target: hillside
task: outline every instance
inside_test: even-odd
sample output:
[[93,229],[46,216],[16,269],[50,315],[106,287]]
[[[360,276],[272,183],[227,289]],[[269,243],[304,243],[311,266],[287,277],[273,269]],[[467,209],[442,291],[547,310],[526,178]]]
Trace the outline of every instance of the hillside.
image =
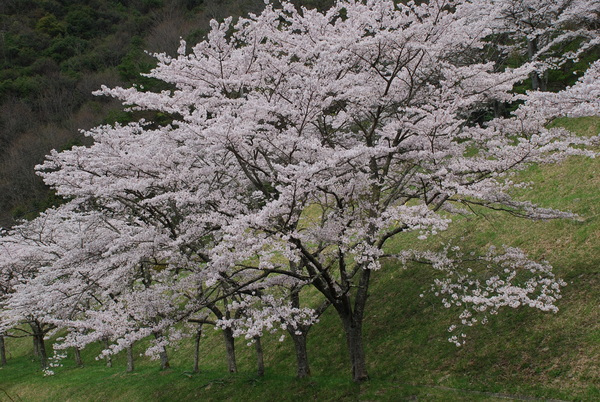
[[[490,320],[489,324],[469,329],[467,345],[459,348],[448,342],[446,328],[455,319],[456,311],[447,310],[420,294],[427,290],[431,281],[431,272],[427,267],[413,266],[403,269],[394,263],[387,264],[375,281],[368,306],[368,317],[365,323],[366,350],[371,380],[359,386],[351,382],[342,331],[335,313],[328,311],[308,336],[312,376],[304,380],[295,380],[293,348],[289,337],[280,344],[278,334],[266,336],[264,342],[266,373],[262,378],[255,374],[254,347],[246,347],[244,339],[238,340],[239,374],[227,374],[224,348],[220,332],[206,326],[201,344],[200,373],[193,373],[192,340],[183,341],[177,350],[170,350],[172,368],[160,372],[157,362],[136,356],[136,372],[126,374],[124,353],[115,357],[112,369],[94,358],[101,348],[83,350],[84,368],[75,367],[71,350],[54,376],[44,377],[33,357],[30,339],[7,339],[8,365],[0,370],[1,400],[128,400],[274,400],[473,400],[598,400],[600,396],[600,319],[598,307],[600,283],[600,160],[573,158],[559,166],[530,168],[522,177],[536,183],[527,195],[547,206],[569,209],[581,215],[580,220],[533,222],[492,214],[466,217],[454,223],[450,231],[429,240],[434,243],[462,234],[462,243],[480,246],[491,242],[522,247],[536,257],[548,259],[568,284],[558,305],[561,310],[556,314],[524,310],[506,311]],[[584,118],[558,122],[587,135],[600,132],[600,118]]]
[[[493,36],[479,27],[493,25],[503,14],[486,0],[449,7],[426,2],[397,11],[393,2],[348,3],[325,18],[309,11],[270,10],[243,26],[214,25],[207,41],[177,59],[161,56],[153,77],[145,75],[157,62],[145,52],[174,54],[182,37],[192,44],[207,35],[210,20],[262,10],[263,0],[9,0],[0,5],[0,352],[0,401],[153,400],[600,400],[600,166],[598,158],[600,131],[597,97],[600,62],[593,46],[577,63],[567,61],[554,71],[506,68],[526,62],[531,39],[517,28]],[[548,34],[572,38],[550,49],[547,61],[597,37],[597,19],[591,18],[586,36],[573,41],[569,23]],[[40,174],[64,199],[43,185],[32,169],[52,149],[66,151],[48,156]],[[311,373],[302,379],[302,343],[306,334]],[[293,3],[326,9],[331,0],[297,0]],[[460,347],[451,342],[457,322],[467,341]],[[560,90],[574,82],[594,62],[576,86],[557,94],[526,89]],[[69,346],[60,359],[52,359],[52,344]],[[102,84],[134,88],[103,89],[103,98],[90,95]],[[237,330],[248,335],[236,338],[237,370],[230,335]],[[120,351],[111,358],[98,356],[105,347]],[[316,306],[328,307],[312,327]],[[138,109],[123,111],[120,101]],[[264,376],[258,362],[264,351]]]
[[79,1],[11,0],[0,2],[0,227],[8,227],[21,218],[29,219],[57,201],[34,173],[34,169],[52,149],[64,149],[86,142],[79,132],[104,123],[127,122],[131,117],[122,112],[119,104],[108,99],[91,95],[103,85],[130,85],[134,83],[151,84],[139,75],[148,72],[155,62],[148,53],[175,52],[182,37],[194,44],[208,31],[210,18],[222,19],[230,15],[237,16],[259,11],[264,5],[263,0],[159,0],[105,1],[93,0]]

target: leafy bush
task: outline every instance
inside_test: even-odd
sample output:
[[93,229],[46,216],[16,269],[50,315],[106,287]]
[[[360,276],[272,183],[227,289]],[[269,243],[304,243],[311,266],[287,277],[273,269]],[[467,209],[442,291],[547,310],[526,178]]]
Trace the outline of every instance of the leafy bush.
[[81,54],[89,48],[89,44],[86,40],[73,36],[68,36],[64,37],[59,37],[53,40],[50,46],[46,49],[45,54],[58,62],[64,61],[74,56]]
[[48,14],[40,19],[36,25],[36,30],[52,37],[55,37],[59,35],[63,35],[66,33],[66,29],[63,23],[58,20],[54,14]]

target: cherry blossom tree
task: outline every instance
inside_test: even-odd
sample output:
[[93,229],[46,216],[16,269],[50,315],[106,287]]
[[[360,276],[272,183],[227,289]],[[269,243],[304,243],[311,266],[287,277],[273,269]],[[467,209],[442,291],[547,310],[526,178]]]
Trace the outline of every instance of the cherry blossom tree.
[[[220,208],[225,208],[217,200],[224,198],[228,180],[235,182],[235,177],[229,177],[220,155],[202,155],[193,147],[193,133],[165,128],[148,131],[146,123],[142,122],[125,126],[101,127],[86,133],[94,138],[94,145],[89,148],[76,146],[72,151],[52,154],[40,169],[47,182],[53,185],[61,195],[83,200],[93,208],[120,220],[120,224],[137,229],[143,238],[136,239],[128,235],[128,231],[120,230],[117,244],[123,244],[124,250],[114,246],[105,254],[130,261],[124,265],[136,273],[129,289],[111,293],[113,298],[108,304],[112,312],[102,315],[106,325],[113,314],[127,314],[119,322],[128,324],[121,327],[120,334],[112,334],[113,339],[140,339],[148,334],[146,329],[133,335],[132,321],[146,322],[154,321],[154,335],[164,343],[163,335],[173,323],[186,318],[207,307],[219,318],[225,318],[230,313],[217,306],[221,294],[209,290],[195,276],[199,267],[206,262],[206,248],[214,241],[219,225]],[[227,346],[230,371],[236,371],[233,338],[229,329],[225,329],[224,333]],[[159,299],[166,306],[180,306],[179,311],[161,311]],[[126,343],[117,343],[111,348],[113,352],[120,350]],[[172,279],[184,275],[187,281],[178,284]],[[234,211],[236,201],[232,200],[225,210]],[[105,328],[96,324],[90,321],[89,328]],[[182,181],[181,171],[190,175]],[[179,297],[185,298],[185,302],[174,302]],[[222,171],[214,171],[213,165],[220,167]],[[147,312],[154,312],[154,317],[148,317]],[[212,157],[222,163],[215,164]],[[150,303],[144,307],[142,301]],[[166,360],[161,358],[164,367]]]
[[[46,181],[57,189],[59,194],[80,200],[86,207],[101,210],[115,219],[118,215],[122,221],[135,221],[146,238],[132,242],[130,235],[119,238],[118,243],[129,244],[126,250],[135,250],[136,256],[113,245],[111,253],[131,261],[150,260],[161,266],[161,273],[172,273],[174,277],[185,275],[185,285],[171,287],[169,292],[176,292],[188,302],[176,304],[181,308],[176,314],[161,314],[154,319],[169,326],[182,319],[197,321],[202,309],[209,310],[217,320],[228,320],[241,313],[229,310],[230,302],[243,287],[238,281],[250,284],[264,275],[256,273],[240,275],[235,279],[230,275],[221,274],[218,287],[203,284],[212,276],[200,268],[208,261],[208,249],[218,240],[220,227],[233,215],[246,211],[258,202],[251,197],[246,197],[250,185],[240,171],[236,177],[229,161],[234,161],[234,157],[214,148],[214,152],[205,154],[205,144],[189,129],[177,127],[165,127],[158,129],[148,129],[149,123],[141,122],[125,126],[101,127],[86,133],[95,140],[91,147],[76,147],[69,151],[51,154],[40,170]],[[234,373],[237,369],[236,364],[233,329],[222,325],[227,354],[229,370]],[[160,245],[161,255],[148,255],[154,251],[135,246],[142,243]],[[148,288],[155,286],[156,279],[143,280]],[[96,323],[90,322],[88,328],[105,328]],[[121,305],[115,312],[130,311]],[[121,336],[132,329],[126,325]],[[132,299],[143,300],[147,298],[137,295]],[[189,176],[185,179],[181,174],[181,168]],[[143,311],[155,311],[149,307]],[[309,369],[298,369],[303,373]],[[132,317],[137,314],[127,313]]]
[[564,116],[572,117],[595,116],[600,115],[600,61],[595,61],[575,84],[558,93],[530,93],[529,98],[525,105],[521,108],[521,112],[540,116],[547,120],[557,117]]
[[[495,119],[485,126],[469,124],[469,116],[496,101],[513,101],[512,85],[526,77],[535,66],[495,73],[490,63],[474,64],[468,59],[469,50],[483,46],[483,38],[491,32],[492,23],[467,3],[453,2],[399,5],[372,1],[365,3],[341,2],[324,14],[309,10],[297,10],[285,2],[281,11],[268,6],[260,16],[214,25],[206,41],[195,46],[189,55],[183,42],[177,59],[159,55],[159,65],[150,75],[173,85],[177,89],[154,95],[135,88],[102,90],[139,109],[155,109],[179,115],[177,126],[196,132],[206,147],[237,162],[228,167],[243,177],[258,207],[234,214],[222,225],[223,238],[210,250],[207,268],[216,283],[225,272],[228,278],[253,270],[285,276],[314,285],[339,314],[347,339],[355,381],[368,378],[362,342],[362,329],[371,273],[378,270],[387,240],[406,232],[419,231],[423,237],[445,229],[450,222],[449,213],[466,206],[479,205],[534,219],[570,217],[563,213],[514,200],[509,193],[514,184],[506,175],[531,163],[559,161],[570,154],[591,154],[575,147],[586,142],[564,131],[543,128],[547,120],[518,113],[507,119]],[[292,270],[286,261],[301,263],[302,270]],[[536,288],[547,279],[542,273],[540,281],[527,284]]]
[[[121,304],[118,310],[109,310],[123,298],[137,296],[141,300],[149,300],[148,293],[164,286],[161,281],[155,280],[156,285],[142,295],[131,288],[137,283],[143,282],[147,275],[140,267],[147,263],[147,259],[158,255],[159,241],[155,233],[143,225],[136,225],[134,219],[127,222],[112,218],[106,212],[92,211],[86,212],[79,202],[72,202],[58,208],[49,210],[34,220],[23,224],[14,229],[15,235],[3,239],[5,244],[11,247],[5,254],[5,267],[29,266],[29,273],[7,298],[5,313],[13,318],[5,324],[13,326],[25,317],[35,313],[36,321],[49,327],[66,329],[70,331],[58,345],[58,349],[72,346],[79,350],[92,341],[107,341],[125,335],[132,325],[127,326],[124,317],[128,317],[135,321],[136,316]],[[135,305],[138,311],[153,311],[149,305],[142,306],[139,301]],[[103,322],[97,318],[110,311],[111,320]],[[159,330],[152,328],[149,332],[161,338]],[[161,361],[166,362],[166,356],[162,350]],[[166,299],[160,306],[170,306]]]
[[[239,312],[238,316],[228,319],[220,319],[215,324],[222,328],[232,330],[232,335],[237,337],[242,336],[256,346],[259,363],[259,373],[261,373],[262,347],[260,345],[260,340],[265,332],[275,333],[279,330],[287,331],[295,346],[297,365],[297,378],[303,378],[310,375],[310,368],[306,341],[308,332],[318,320],[318,318],[331,303],[326,302],[316,309],[301,306],[299,293],[303,286],[284,286],[279,279],[277,284],[272,283],[257,291],[253,289],[250,294],[243,294],[228,307]],[[269,293],[262,294],[265,288]],[[285,338],[282,334],[280,341]],[[278,293],[275,288],[280,288]]]
[[[33,340],[34,353],[40,360],[41,367],[44,371],[48,366],[48,358],[45,340],[45,335],[56,327],[47,319],[44,311],[36,305],[45,298],[44,292],[38,292],[32,295],[33,299],[21,298],[20,291],[25,288],[26,284],[36,277],[42,267],[55,258],[51,248],[46,246],[39,233],[43,230],[44,218],[38,220],[21,225],[4,234],[0,243],[0,274],[3,292],[0,303],[0,333],[15,337],[31,336]],[[25,329],[27,325],[31,330]]]
[[[600,37],[598,29],[600,18],[600,3],[596,0],[476,0],[473,2],[497,16],[494,22],[495,32],[509,35],[515,43],[507,48],[510,52],[515,50],[524,54],[527,60],[536,63],[536,69],[530,73],[533,90],[546,90],[546,83],[543,77],[546,70],[559,67],[567,60],[576,60],[584,53],[600,46]],[[579,45],[574,49],[569,49],[569,45],[575,44]]]
[[[300,289],[309,285],[321,294],[323,306],[331,305],[339,317],[346,338],[354,381],[368,379],[362,332],[372,274],[379,270],[390,240],[415,231],[421,239],[447,229],[455,213],[466,213],[472,207],[490,208],[529,219],[569,218],[573,215],[514,199],[511,191],[520,186],[511,174],[534,163],[556,163],[571,155],[595,155],[584,147],[594,141],[546,125],[555,114],[534,106],[556,101],[556,111],[582,94],[594,106],[597,65],[578,84],[555,97],[512,94],[512,87],[537,70],[535,63],[497,72],[492,62],[475,62],[472,56],[486,46],[485,39],[495,32],[497,13],[477,2],[445,0],[395,5],[392,0],[340,1],[327,12],[295,8],[285,1],[280,9],[270,5],[259,15],[213,23],[208,38],[190,49],[182,41],[177,57],[157,54],[158,66],[147,75],[165,81],[172,89],[155,94],[140,87],[103,89],[98,93],[115,97],[133,110],[157,110],[174,118],[168,127],[142,121],[124,126],[102,126],[88,132],[95,144],[50,155],[40,171],[45,181],[63,195],[103,217],[104,223],[114,234],[98,255],[95,274],[105,279],[122,271],[121,277],[132,280],[97,287],[99,304],[85,313],[116,332],[113,351],[152,333],[157,337],[156,351],[164,350],[166,334],[176,322],[203,317],[203,308],[211,311],[229,339],[236,332],[251,339],[276,325],[303,339],[322,308],[299,303]],[[446,305],[468,305],[460,319],[468,326],[478,314],[522,305],[553,312],[562,282],[553,276],[548,264],[530,261],[519,249],[486,250],[471,262],[491,272],[484,281],[463,270],[461,250],[449,248],[446,253],[420,253],[407,250],[393,257],[419,260],[448,276],[435,284]],[[481,123],[472,117],[500,102],[524,102],[513,115]],[[151,279],[133,273],[150,262],[163,268],[145,271]],[[572,114],[585,112],[572,105]]]

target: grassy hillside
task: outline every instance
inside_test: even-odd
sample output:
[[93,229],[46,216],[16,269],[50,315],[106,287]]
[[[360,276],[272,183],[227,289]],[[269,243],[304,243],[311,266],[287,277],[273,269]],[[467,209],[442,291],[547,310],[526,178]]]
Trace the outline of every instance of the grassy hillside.
[[[504,311],[487,325],[472,328],[465,346],[458,348],[448,342],[446,329],[456,316],[456,311],[447,310],[427,297],[419,297],[431,282],[431,272],[427,267],[413,266],[403,269],[391,261],[375,274],[365,327],[366,350],[371,380],[361,385],[351,383],[343,333],[334,311],[328,311],[309,334],[309,350],[313,376],[305,380],[295,380],[294,353],[291,341],[278,342],[279,333],[264,340],[266,375],[258,378],[254,372],[254,349],[241,340],[237,342],[239,374],[227,374],[224,348],[220,332],[207,328],[202,344],[201,373],[192,373],[192,341],[186,341],[176,350],[171,350],[172,369],[160,372],[158,363],[139,356],[135,373],[125,373],[125,356],[116,356],[112,369],[94,359],[101,346],[83,351],[85,367],[76,368],[71,355],[52,377],[44,377],[33,359],[30,339],[7,339],[8,365],[0,370],[0,401],[69,400],[73,401],[138,400],[308,400],[492,400],[521,399],[600,400],[600,160],[573,158],[558,166],[536,166],[523,173],[522,178],[536,183],[523,196],[543,205],[572,211],[581,215],[579,220],[533,222],[489,212],[456,220],[449,231],[424,243],[411,238],[402,238],[391,246],[396,249],[434,245],[459,237],[463,248],[484,246],[488,244],[518,246],[528,251],[532,256],[549,260],[566,283],[557,315],[523,309]],[[600,134],[600,117],[556,122],[587,135]]]

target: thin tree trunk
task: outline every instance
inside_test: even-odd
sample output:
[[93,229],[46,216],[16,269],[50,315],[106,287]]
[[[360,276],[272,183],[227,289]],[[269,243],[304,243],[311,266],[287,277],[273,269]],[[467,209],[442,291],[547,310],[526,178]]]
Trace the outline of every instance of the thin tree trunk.
[[507,113],[506,112],[506,104],[502,102],[498,101],[494,101],[493,106],[494,104],[494,117],[505,117]]
[[0,367],[3,367],[7,365],[6,351],[5,344],[4,336],[2,335],[0,335]]
[[547,91],[548,77],[548,72],[546,69],[543,74],[540,78],[540,90],[543,91]]
[[[527,38],[527,50],[529,61],[533,61],[534,57],[538,50],[537,46],[537,42],[536,38],[532,39]],[[540,90],[541,86],[541,80],[538,73],[535,71],[531,71],[530,75],[532,87],[533,90]]]
[[133,372],[135,368],[134,362],[134,358],[133,343],[127,346],[127,367],[126,372]]
[[[165,346],[162,346],[161,352],[159,353],[161,370],[165,370],[171,367],[170,366],[167,350]],[[158,340],[162,337],[162,333],[158,332],[159,333],[154,333],[155,338]]]
[[310,376],[310,369],[308,360],[307,343],[307,338],[306,333],[304,330],[301,335],[296,334],[294,329],[291,329],[289,332],[294,343],[296,355],[297,367],[297,378],[305,378]]
[[362,326],[364,315],[364,311],[368,294],[368,289],[371,271],[363,268],[355,296],[354,309],[352,309],[349,296],[335,304],[334,306],[342,322],[345,331],[350,360],[352,368],[352,377],[354,382],[362,382],[369,379],[366,363],[362,335]]
[[200,350],[200,342],[202,335],[202,324],[199,324],[194,341],[194,363],[193,372],[198,374],[199,370]]
[[29,322],[33,335],[34,355],[40,359],[40,364],[43,371],[48,367],[48,360],[45,346],[44,333],[41,325],[37,321],[33,320]]
[[226,350],[227,356],[228,369],[231,374],[237,372],[237,368],[235,350],[235,345],[234,341],[233,332],[230,328],[225,328],[223,331]]
[[38,332],[33,336],[37,338],[37,342],[40,362],[42,370],[45,370],[48,366],[48,360],[45,345],[44,336],[42,332]]
[[255,338],[254,336],[254,341],[257,358],[257,375],[259,376],[263,376],[265,371],[264,360],[264,355],[260,337],[256,336]]
[[[293,328],[292,326],[288,326],[288,331],[294,343],[296,355],[297,369],[297,378],[305,378],[310,375],[310,371],[308,359],[307,344],[307,340],[306,340],[309,327],[300,327],[300,335],[296,334],[297,329]],[[293,289],[290,295],[290,299],[292,304],[292,307],[300,309],[300,301],[299,290]],[[290,268],[293,273],[297,273],[299,269],[298,264],[294,261],[289,261]]]
[[[105,359],[106,361],[106,366],[108,367],[112,367],[112,356],[111,354],[107,354]],[[109,349],[110,344],[109,343],[109,339],[107,338],[103,338],[105,349]]]
[[[33,341],[33,351],[35,359],[40,357],[40,347],[38,338],[35,334],[35,330],[34,329],[34,334],[32,339]],[[33,329],[33,326],[32,327]]]
[[81,356],[80,350],[78,347],[74,347],[74,352],[75,362],[78,367],[83,367],[83,362]]

